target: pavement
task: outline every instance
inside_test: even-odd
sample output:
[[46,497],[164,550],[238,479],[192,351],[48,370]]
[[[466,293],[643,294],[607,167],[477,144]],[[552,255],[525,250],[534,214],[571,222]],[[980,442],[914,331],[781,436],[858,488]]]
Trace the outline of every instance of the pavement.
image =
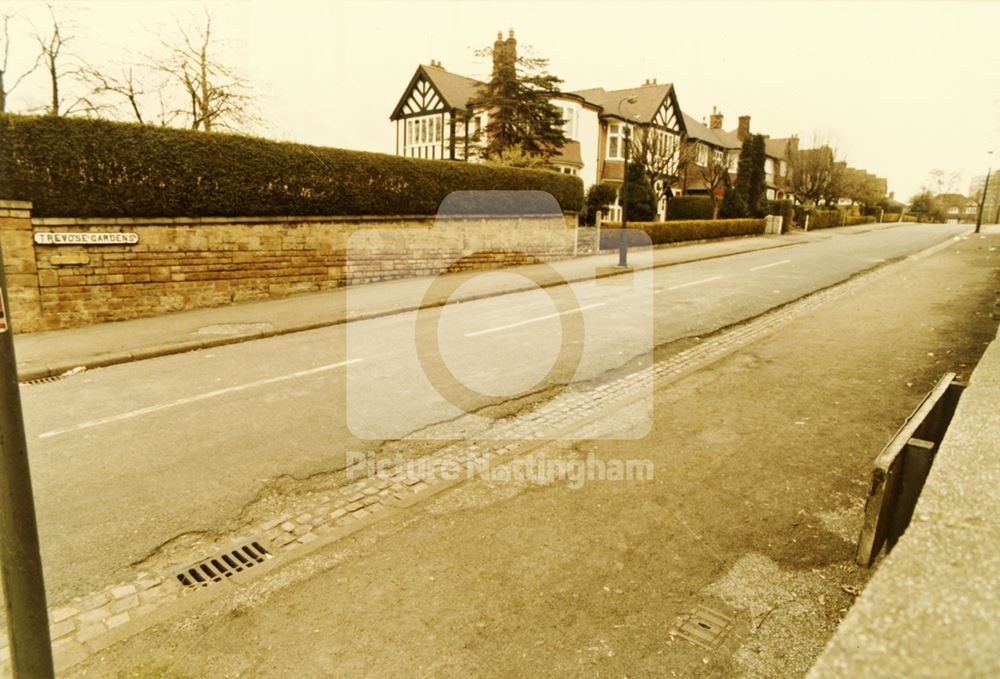
[[[350,500],[354,487],[340,501],[343,476],[298,477],[232,528],[231,538],[263,531],[277,556],[259,577],[223,582],[208,599],[144,625],[128,620],[103,643],[72,623],[64,645],[87,657],[66,676],[183,677],[396,675],[403,666],[411,676],[753,676],[803,675],[813,664],[870,574],[852,563],[870,465],[885,442],[944,371],[966,377],[997,330],[991,314],[997,291],[996,235],[953,241],[923,259],[898,263],[715,334],[674,340],[656,351],[653,428],[638,408],[610,398],[619,380],[580,385],[578,404],[559,413],[565,421],[584,413],[583,441],[545,441],[537,451],[566,461],[648,459],[656,475],[643,482],[588,482],[575,489],[565,480],[526,480],[500,474],[438,488],[419,480],[409,502],[382,506],[382,487],[362,502]],[[680,622],[704,605],[721,612],[730,620],[719,642],[703,649],[677,634]],[[742,255],[729,266],[733,286],[754,265],[775,280],[777,257],[748,261]],[[410,456],[441,455],[407,440]],[[669,278],[673,298],[691,288]],[[539,418],[529,411],[516,417],[539,427]],[[691,280],[721,282],[697,269]],[[814,276],[818,266],[810,259],[801,265]],[[476,441],[472,455],[493,449]],[[728,287],[714,305],[727,307]]]
[[[973,372],[936,456],[908,529],[883,562],[807,677],[811,679],[831,679],[848,676],[883,677],[940,677],[963,678],[1000,676],[1000,432],[1000,341],[994,339]],[[1000,296],[994,314],[1000,318]]]
[[[352,287],[349,312],[346,289],[218,307],[192,310],[153,317],[84,326],[78,328],[15,335],[19,380],[26,381],[58,375],[76,368],[99,367],[281,335],[452,303],[616,274],[606,269],[617,264],[617,252],[554,262],[548,266],[525,266],[507,270],[521,274],[524,278],[486,279],[474,272],[447,275],[459,288],[450,301],[438,296],[422,297],[423,286],[413,286],[410,279]],[[680,244],[632,251],[630,264],[637,270],[674,265],[809,242],[839,234],[866,233],[875,229],[901,228],[907,225],[885,224],[859,226],[810,232]]]

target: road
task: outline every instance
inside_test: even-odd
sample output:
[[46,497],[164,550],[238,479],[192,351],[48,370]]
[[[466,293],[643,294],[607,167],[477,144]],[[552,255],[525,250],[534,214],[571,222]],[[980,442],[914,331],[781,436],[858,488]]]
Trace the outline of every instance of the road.
[[[280,478],[298,478],[342,468],[347,451],[373,449],[379,440],[398,438],[521,392],[559,381],[593,379],[623,366],[647,364],[652,347],[703,334],[751,317],[876,266],[956,236],[965,226],[909,225],[849,235],[826,234],[809,243],[658,269],[621,284],[586,282],[571,285],[575,303],[537,291],[465,303],[427,313],[428,327],[437,326],[444,364],[465,383],[484,393],[449,403],[431,385],[417,357],[416,314],[405,314],[91,371],[62,381],[25,387],[23,397],[50,605],[105,586],[175,536],[185,533],[223,532],[238,525],[242,509]],[[579,332],[568,341],[579,344],[580,367],[564,366],[546,377],[554,363],[561,323]],[[432,380],[440,378],[441,365],[427,370]]]
[[[470,479],[328,543],[312,542],[281,567],[217,590],[209,602],[175,611],[166,621],[96,654],[67,677],[232,676],[276,677],[395,676],[403,666],[409,676],[803,677],[872,573],[853,562],[873,458],[944,372],[955,371],[963,382],[996,331],[998,235],[970,237],[807,302],[698,341],[676,342],[697,349],[729,343],[733,351],[678,378],[656,381],[653,432],[638,441],[627,435],[649,428],[632,405],[603,410],[587,424],[588,441],[552,441],[514,455],[564,461],[645,459],[655,473],[629,482],[593,476],[578,485],[562,480],[500,476]],[[732,275],[782,270],[805,252],[787,247],[778,257],[729,261]],[[700,605],[730,619],[728,626],[710,617],[707,629],[692,620],[676,629]],[[706,649],[682,639],[694,629],[719,635],[718,643]],[[711,278],[703,273],[662,283],[670,288]],[[659,358],[657,370],[688,351]],[[600,387],[583,392],[599,402]]]

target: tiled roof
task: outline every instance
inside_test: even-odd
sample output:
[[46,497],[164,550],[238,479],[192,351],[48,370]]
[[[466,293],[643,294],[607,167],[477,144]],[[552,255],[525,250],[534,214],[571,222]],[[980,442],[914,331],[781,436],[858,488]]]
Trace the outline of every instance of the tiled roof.
[[428,65],[421,65],[422,69],[450,108],[464,109],[469,101],[475,99],[478,95],[480,85],[484,84],[477,80],[449,72],[440,67]]
[[785,159],[787,157],[788,147],[791,138],[782,138],[776,139],[768,138],[765,142],[765,150],[767,155],[773,158]]
[[567,140],[557,154],[551,158],[551,162],[581,167],[584,165],[580,148],[580,142],[573,140]]
[[688,136],[700,140],[717,147],[728,149],[740,149],[742,145],[734,134],[728,133],[720,129],[711,129],[685,113],[684,118]]
[[608,91],[602,88],[580,90],[573,92],[591,103],[601,107],[605,114],[619,115],[619,103],[634,96],[637,100],[635,104],[621,103],[621,112],[631,120],[642,123],[648,123],[652,121],[664,100],[673,88],[672,84],[666,83],[626,89]]

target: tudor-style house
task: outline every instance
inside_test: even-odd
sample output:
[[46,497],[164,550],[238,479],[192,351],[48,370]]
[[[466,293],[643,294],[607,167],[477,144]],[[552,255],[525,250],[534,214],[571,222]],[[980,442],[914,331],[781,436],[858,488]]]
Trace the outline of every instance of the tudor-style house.
[[[611,91],[600,88],[552,94],[550,103],[562,111],[566,144],[549,160],[559,171],[581,177],[585,190],[597,182],[620,184],[624,177],[625,131],[627,126],[634,140],[645,134],[654,141],[653,150],[668,161],[678,157],[680,142],[686,133],[684,121],[673,86],[649,80],[641,87]],[[476,103],[482,82],[449,72],[436,60],[428,65],[419,65],[389,119],[396,125],[396,155],[418,158],[457,160],[475,162],[481,160],[490,111]],[[512,30],[505,41],[500,33],[494,45],[494,69],[500,59],[516,60],[516,42]],[[612,205],[608,219],[620,220],[620,207]],[[665,213],[665,201],[661,201],[661,218]]]

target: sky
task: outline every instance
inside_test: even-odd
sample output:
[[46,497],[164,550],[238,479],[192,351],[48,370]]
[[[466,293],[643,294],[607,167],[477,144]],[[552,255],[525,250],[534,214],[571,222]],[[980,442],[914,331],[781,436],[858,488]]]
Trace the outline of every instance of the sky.
[[[249,131],[260,136],[312,144],[392,153],[395,132],[388,118],[418,64],[438,60],[451,72],[484,79],[491,65],[473,52],[492,44],[497,32],[514,29],[520,49],[550,60],[549,70],[564,81],[563,90],[634,87],[651,78],[674,84],[683,111],[706,121],[714,105],[724,113],[726,130],[735,128],[738,115],[751,115],[751,131],[781,137],[798,134],[804,148],[817,141],[830,143],[849,164],[887,178],[897,198],[905,199],[930,183],[930,170],[944,170],[947,188],[966,193],[971,178],[1000,162],[1000,1],[918,2],[546,2],[316,2],[312,0],[184,2],[56,1],[51,5],[70,40],[66,47],[66,66],[83,61],[100,68],[117,68],[162,53],[162,41],[174,41],[179,27],[198,27],[207,9],[213,17],[216,57],[250,82],[259,121]],[[44,2],[0,1],[0,13],[11,15],[7,84],[36,59],[35,33],[48,33],[52,22]],[[9,96],[8,112],[30,112],[44,106],[49,97],[47,74],[38,68]],[[69,78],[61,85],[69,98],[79,87]]]

